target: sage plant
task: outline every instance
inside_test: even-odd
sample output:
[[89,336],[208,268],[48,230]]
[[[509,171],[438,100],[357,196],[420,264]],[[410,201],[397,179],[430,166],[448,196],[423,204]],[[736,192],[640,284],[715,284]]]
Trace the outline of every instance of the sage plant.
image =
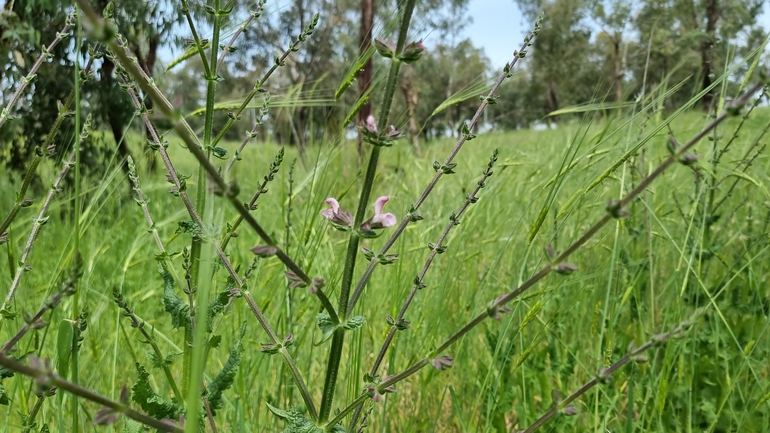
[[[67,370],[39,356],[13,355],[19,344],[31,331],[47,327],[44,317],[60,306],[63,298],[75,294],[82,264],[76,259],[70,274],[35,314],[24,316],[25,324],[0,350],[0,379],[17,373],[34,379],[37,400],[29,416],[34,420],[45,400],[58,391],[96,403],[101,408],[92,419],[98,425],[112,425],[122,416],[160,431],[178,432],[219,431],[216,414],[224,408],[244,358],[278,355],[302,400],[302,407],[280,407],[264,402],[268,409],[286,424],[286,433],[362,432],[373,416],[373,406],[387,394],[398,393],[397,385],[429,366],[440,372],[457,364],[450,351],[457,342],[489,318],[499,320],[510,311],[509,305],[552,273],[566,277],[580,270],[567,260],[611,222],[629,216],[626,207],[668,169],[679,164],[689,166],[697,161],[690,150],[729,116],[736,113],[766,82],[753,85],[684,145],[672,140],[670,155],[625,196],[609,200],[599,219],[561,253],[548,246],[549,262],[512,290],[498,295],[439,344],[427,350],[410,354],[416,361],[402,371],[385,371],[384,360],[400,332],[410,332],[409,310],[425,288],[431,265],[450,248],[448,238],[469,217],[467,210],[480,200],[482,191],[493,179],[500,152],[495,148],[475,185],[449,216],[437,240],[426,245],[424,262],[403,264],[404,259],[390,251],[409,226],[425,219],[420,213],[439,181],[459,169],[455,160],[466,143],[476,138],[477,125],[486,108],[497,101],[496,92],[524,57],[542,28],[542,14],[486,95],[472,119],[462,125],[460,137],[444,160],[434,162],[424,190],[412,200],[403,218],[385,210],[396,192],[385,190],[373,195],[381,158],[403,134],[393,125],[393,101],[402,65],[419,61],[426,47],[409,33],[416,0],[400,2],[396,41],[381,37],[374,40],[374,49],[389,65],[376,113],[357,127],[368,146],[369,158],[357,188],[357,202],[339,190],[328,196],[315,218],[327,223],[332,235],[347,239],[340,275],[313,275],[310,265],[290,255],[291,214],[286,218],[284,243],[253,212],[280,171],[285,155],[281,148],[247,202],[241,198],[241,187],[232,172],[271,109],[266,82],[304,43],[309,43],[320,18],[317,14],[273,63],[223,125],[216,125],[214,115],[220,68],[242,33],[264,11],[262,0],[226,44],[220,44],[225,20],[233,11],[234,1],[212,0],[203,7],[213,25],[211,41],[201,38],[188,1],[182,0],[180,11],[187,20],[193,49],[202,62],[206,87],[205,123],[201,134],[194,130],[127,49],[127,42],[114,26],[115,7],[109,4],[100,17],[88,0],[76,0],[87,37],[105,46],[122,85],[148,134],[147,147],[161,156],[172,195],[180,200],[189,220],[178,222],[185,245],[180,253],[172,252],[161,236],[141,185],[136,161],[127,159],[128,177],[157,252],[152,270],[162,282],[162,304],[171,327],[181,329],[182,373],[173,370],[173,354],[164,351],[158,343],[157,329],[139,316],[138,308],[118,286],[111,290],[112,306],[149,350],[150,362],[162,371],[161,379],[140,362],[135,362],[134,385],[121,389],[117,401],[67,379]],[[377,266],[398,262],[415,275],[395,317],[388,316],[385,336],[353,399],[338,404],[346,338],[364,326],[368,318],[354,313]],[[251,292],[250,277],[261,270],[257,264],[278,260],[289,291],[306,290],[316,309],[316,325],[328,350],[322,379],[302,371],[295,359],[297,338],[290,325],[287,335],[276,332],[280,318],[291,324],[293,307],[284,318],[267,317]],[[696,321],[696,317],[638,347],[630,346],[627,356],[598,372],[596,377],[563,399],[556,392],[554,406],[524,432],[534,431],[558,415],[575,415],[573,401],[631,361],[643,362],[643,352],[681,334]],[[168,153],[169,145],[146,105],[149,99],[158,115],[174,123],[173,130],[198,163],[194,193]],[[214,333],[215,323],[238,302],[244,302],[254,318],[233,325],[228,358],[221,366],[211,362],[210,354],[222,344],[222,338]],[[229,159],[223,137],[258,96],[263,99],[258,118],[223,169],[215,161]],[[227,251],[243,247],[234,241],[243,222],[257,235],[259,244],[247,248],[254,256],[244,273]],[[52,199],[75,156],[66,162],[43,205],[16,273],[19,279],[27,269],[26,262]],[[66,329],[68,333],[59,361],[77,355],[89,317],[75,307],[76,320]],[[227,200],[238,215],[234,223],[218,228],[212,217],[214,200]],[[253,319],[262,332],[259,354],[245,350],[247,335],[253,335]],[[24,186],[2,227],[1,235],[27,201]],[[9,308],[20,284],[15,280],[2,308],[3,316],[11,316]],[[29,166],[32,174],[40,163],[47,141]],[[77,145],[89,138],[91,123],[87,119]],[[164,395],[156,385],[164,378],[171,395]],[[376,251],[361,244],[385,239]],[[290,200],[294,191],[292,162],[289,177]],[[224,285],[214,277],[220,269],[227,275]],[[206,365],[220,372],[208,378]],[[71,98],[61,109],[61,117],[67,114]],[[748,167],[756,157],[747,156],[743,165]],[[75,24],[71,17],[61,36]],[[368,262],[359,276],[355,268]],[[181,256],[181,273],[174,260]],[[326,292],[338,294],[334,303]],[[72,423],[78,428],[77,409]],[[607,176],[619,166],[619,162],[608,170]],[[289,213],[297,203],[289,200]]]

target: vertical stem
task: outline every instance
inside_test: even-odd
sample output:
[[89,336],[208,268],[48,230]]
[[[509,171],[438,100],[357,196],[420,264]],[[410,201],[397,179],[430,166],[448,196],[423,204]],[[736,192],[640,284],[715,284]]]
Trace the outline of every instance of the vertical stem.
[[[81,193],[80,150],[81,144],[80,137],[81,133],[80,90],[80,70],[78,61],[74,61],[74,65],[75,105],[74,109],[75,113],[75,138],[74,142],[75,150],[75,211],[74,256],[76,260],[80,252],[80,247],[79,242],[81,234],[80,220],[81,212]],[[72,344],[71,377],[72,383],[77,385],[79,381],[78,349],[77,349],[79,333],[74,331]],[[75,433],[79,432],[78,406],[79,404],[77,396],[72,395],[70,400],[72,421],[71,431]],[[78,289],[79,278],[75,283],[75,290],[72,314],[76,324],[79,316],[79,304],[80,292]],[[81,43],[81,27],[80,14],[76,12],[76,18],[77,22],[75,30],[76,38],[76,47],[79,47]]]
[[[206,151],[206,158],[210,158],[211,151],[209,147],[211,142],[213,127],[213,120],[217,72],[216,74],[217,52],[219,45],[219,35],[221,26],[220,7],[220,0],[214,0],[214,7],[215,11],[211,47],[211,53],[208,57],[209,64],[201,48],[201,55],[206,71],[207,88],[203,146]],[[196,208],[201,216],[206,214],[206,187],[207,181],[206,172],[203,166],[199,165],[197,178],[196,201]],[[199,284],[199,271],[202,243],[193,241],[191,248],[191,279],[194,284]],[[184,366],[192,367],[189,344],[184,345]],[[188,368],[184,375],[183,385],[190,386],[191,372]],[[186,339],[193,336],[191,329],[186,335]],[[194,33],[194,26],[189,25]]]
[[[338,328],[334,333],[325,377],[323,395],[319,418],[320,423],[327,421],[331,412],[344,343],[344,329]],[[356,232],[352,231],[349,238],[339,297],[338,311],[341,316],[341,320],[345,321],[350,291],[358,250],[359,238]],[[354,221],[355,230],[363,221],[371,192],[381,149],[381,146],[374,146],[371,153]],[[383,132],[389,123],[389,114],[397,85],[400,63],[399,59],[393,58],[391,64],[379,113],[378,130]],[[409,25],[416,0],[406,0],[403,10],[396,51],[397,55],[401,53],[405,45]]]

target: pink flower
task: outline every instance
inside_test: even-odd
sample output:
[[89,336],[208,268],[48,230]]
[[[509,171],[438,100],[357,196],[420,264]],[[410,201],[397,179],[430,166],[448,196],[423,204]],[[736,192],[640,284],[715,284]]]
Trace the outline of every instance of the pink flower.
[[366,231],[374,229],[389,227],[396,225],[397,221],[396,216],[391,213],[382,213],[382,210],[385,204],[389,201],[390,197],[386,196],[381,196],[376,200],[374,205],[375,213],[373,217],[366,221],[361,226],[362,230]]
[[329,220],[338,229],[344,230],[353,226],[353,215],[348,211],[340,209],[338,201],[333,198],[328,198],[324,201],[332,207],[332,208],[321,211],[320,214]]
[[366,127],[370,132],[375,133],[377,132],[377,128],[375,118],[371,115],[369,115],[366,120]]

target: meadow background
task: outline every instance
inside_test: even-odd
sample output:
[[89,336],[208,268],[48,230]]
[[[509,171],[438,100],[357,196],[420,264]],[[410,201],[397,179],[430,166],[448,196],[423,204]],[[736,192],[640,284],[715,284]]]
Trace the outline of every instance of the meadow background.
[[[569,260],[579,269],[570,275],[551,275],[510,305],[511,312],[481,325],[449,349],[455,366],[445,371],[424,369],[374,405],[366,432],[510,432],[525,428],[563,396],[576,389],[638,345],[702,312],[688,332],[647,352],[647,362],[632,363],[575,402],[576,415],[555,417],[543,431],[678,432],[770,431],[770,380],[768,376],[768,288],[770,203],[766,138],[770,117],[762,91],[739,115],[728,118],[694,148],[698,162],[673,166],[627,207],[629,217],[612,221]],[[378,267],[355,311],[367,321],[346,340],[335,409],[361,395],[363,379],[388,329],[387,315],[395,317],[435,239],[478,181],[494,149],[500,149],[494,173],[433,264],[408,318],[412,327],[398,335],[384,362],[388,375],[403,370],[440,343],[501,294],[514,289],[548,262],[547,247],[563,250],[606,212],[607,200],[624,196],[669,155],[671,136],[682,144],[708,124],[766,66],[764,29],[755,21],[763,2],[600,1],[521,1],[526,20],[545,10],[544,28],[486,113],[476,139],[467,143],[457,159],[456,174],[443,177],[420,212],[425,220],[410,225],[391,251],[400,255],[395,264]],[[138,379],[136,362],[148,369],[152,388],[165,399],[173,394],[139,334],[112,298],[115,289],[148,325],[161,352],[168,355],[171,372],[180,376],[185,335],[165,313],[156,246],[128,181],[126,156],[136,160],[141,187],[179,284],[184,282],[181,253],[192,238],[178,228],[188,217],[146,140],[144,128],[105,59],[96,64],[96,77],[82,86],[82,117],[92,113],[95,127],[81,153],[80,195],[70,174],[48,211],[49,217],[33,247],[19,292],[0,322],[0,342],[8,341],[24,323],[22,312],[35,312],[72,267],[76,248],[84,258],[77,299],[68,297],[44,319],[50,324],[25,336],[14,355],[60,358],[60,324],[85,312],[77,382],[115,400]],[[361,77],[341,94],[350,70],[367,63],[358,33],[364,2],[294,2],[272,9],[249,27],[218,84],[216,124],[222,124],[272,61],[272,53],[320,12],[318,29],[270,82],[270,101],[256,100],[220,145],[232,154],[265,103],[267,113],[260,132],[233,166],[243,198],[252,195],[282,148],[284,161],[253,214],[305,270],[326,279],[325,291],[335,299],[344,262],[346,235],[331,228],[320,214],[327,196],[354,210],[368,151],[345,121],[358,105]],[[459,127],[472,115],[497,72],[471,42],[451,40],[462,26],[467,1],[420,2],[411,33],[444,35],[419,61],[405,68],[394,107],[394,122],[406,135],[382,154],[372,193],[392,197],[386,208],[401,219],[455,143]],[[246,322],[241,365],[217,415],[219,431],[281,431],[285,426],[264,403],[283,408],[303,405],[281,359],[259,351],[266,338],[243,301],[236,298],[211,325],[222,341],[208,353],[204,383],[226,365],[242,322]],[[260,240],[244,224],[227,251],[240,272],[253,265],[248,288],[280,336],[294,333],[291,351],[316,400],[320,401],[329,348],[315,323],[320,304],[306,289],[290,288],[281,263],[250,252]],[[184,51],[188,30],[171,2],[116,2],[118,27],[164,91],[196,128],[204,128],[203,116],[192,114],[206,104],[199,58],[156,61],[162,49]],[[57,48],[2,129],[0,217],[12,210],[26,169],[57,115],[56,102],[73,90],[74,62],[87,57],[70,39]],[[3,377],[0,431],[139,431],[139,426],[123,418],[108,427],[93,425],[99,406],[64,394],[38,399],[32,378]],[[61,2],[7,1],[2,40],[5,102],[62,23],[67,10]],[[36,214],[75,137],[74,117],[65,120],[57,137],[58,156],[46,157],[34,174],[27,197],[35,199],[9,227],[0,268],[0,294],[5,298]],[[196,161],[157,115],[169,142],[168,153],[193,192],[198,186]],[[237,213],[220,197],[207,207],[206,219],[220,237]],[[376,4],[373,35],[394,33],[396,4]],[[375,55],[371,69],[374,115],[386,67]],[[226,29],[234,33],[250,4],[237,4]],[[215,293],[227,287],[227,276],[221,268],[212,277]],[[191,5],[204,35],[208,22],[200,4]],[[26,421],[37,401],[42,402],[33,427]],[[362,245],[376,251],[384,238],[363,240]],[[81,236],[75,243],[77,217]]]

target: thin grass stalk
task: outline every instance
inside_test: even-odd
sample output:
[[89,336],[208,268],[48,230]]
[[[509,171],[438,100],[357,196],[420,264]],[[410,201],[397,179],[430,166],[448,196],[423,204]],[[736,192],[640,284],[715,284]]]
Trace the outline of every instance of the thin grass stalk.
[[1,128],[8,119],[12,119],[11,112],[26,88],[30,83],[34,81],[37,72],[43,63],[51,57],[51,52],[61,41],[69,36],[69,31],[75,23],[75,12],[68,15],[65,21],[65,25],[57,34],[53,41],[46,47],[44,47],[42,53],[18,87],[8,103],[0,113],[0,126]]
[[[81,144],[88,136],[90,128],[83,128],[83,133],[81,137],[81,87],[79,62],[74,63],[74,83],[75,105],[74,109],[75,137],[79,137],[75,150],[74,190],[75,194],[74,204],[75,208],[74,215],[75,221],[73,251],[75,256],[80,255],[81,221],[82,211],[81,180]],[[87,322],[81,325],[80,320],[86,321],[80,310],[80,292],[77,287],[79,280],[75,282],[76,288],[73,298],[72,314],[74,327],[71,357],[71,381],[75,384],[79,384],[79,362],[80,334]],[[75,433],[80,432],[79,419],[79,402],[77,396],[73,396],[70,401],[70,406],[72,421],[71,429]],[[80,14],[76,14],[77,24],[75,30],[76,37],[75,42],[76,52],[80,49],[82,42]]]
[[584,384],[561,401],[557,402],[545,413],[532,424],[524,430],[520,430],[516,433],[531,433],[537,430],[550,420],[563,413],[564,409],[572,402],[587,392],[595,386],[609,379],[612,374],[630,362],[645,362],[646,358],[642,354],[652,348],[660,345],[672,338],[677,338],[682,336],[692,325],[692,321],[686,321],[681,324],[672,330],[668,332],[655,335],[648,341],[638,348],[632,349],[622,358],[610,366],[601,369],[597,372],[596,376]]
[[[453,227],[460,224],[460,219],[469,206],[477,202],[479,192],[486,186],[486,182],[493,173],[492,169],[497,159],[498,149],[495,149],[484,172],[482,177],[471,194],[467,195],[465,201],[458,210],[451,214],[449,222],[435,244],[429,244],[430,251],[421,270],[416,277],[411,290],[401,307],[396,319],[388,318],[391,326],[369,372],[370,377],[376,377],[386,354],[398,330],[406,330],[410,323],[404,319],[406,313],[418,291],[425,288],[424,278],[437,255],[445,252],[447,247],[444,242]],[[348,430],[355,431],[362,407],[358,407],[350,422]],[[372,262],[380,260],[377,258],[372,258]]]
[[[37,217],[33,221],[33,226],[20,259],[8,293],[3,303],[0,307],[0,311],[7,311],[11,304],[20,285],[23,274],[29,270],[27,262],[35,242],[42,226],[47,223],[48,218],[46,214],[55,194],[60,191],[60,185],[71,167],[75,165],[77,148],[79,148],[90,133],[90,127],[91,123],[89,117],[77,142],[68,159],[63,165],[62,169],[49,191]],[[0,313],[0,322],[1,324],[4,316]],[[48,134],[52,141],[54,134]]]
[[184,430],[176,426],[151,417],[141,412],[131,409],[128,405],[110,399],[91,390],[69,381],[56,375],[48,364],[38,359],[38,363],[44,365],[40,369],[22,363],[3,354],[0,354],[0,365],[13,371],[36,380],[40,384],[48,389],[55,387],[71,394],[90,401],[110,409],[117,413],[149,427],[165,432],[182,433]]
[[[668,168],[675,163],[680,162],[690,149],[728,117],[728,112],[734,113],[747,102],[750,97],[764,86],[763,82],[752,86],[741,96],[733,101],[726,111],[716,118],[686,143],[674,152],[622,199],[610,203],[606,214],[563,252],[559,254],[539,271],[512,291],[499,297],[489,304],[484,312],[479,314],[452,335],[428,355],[402,372],[387,378],[376,387],[376,391],[380,393],[428,365],[433,358],[440,354],[465,335],[489,317],[494,317],[505,305],[521,295],[553,271],[564,274],[569,274],[577,268],[565,262],[567,258],[581,247],[597,233],[608,222],[616,218],[611,214],[620,215],[626,205],[639,195],[658,177]],[[355,409],[349,406],[354,404],[359,406],[366,400],[360,397],[340,412],[346,414]],[[332,426],[343,418],[340,414],[324,426]]]
[[[460,137],[452,150],[445,160],[443,166],[450,166],[458,153],[466,142],[475,138],[473,131],[490,101],[494,102],[496,98],[494,95],[502,84],[504,80],[512,76],[511,72],[518,61],[526,56],[528,48],[541,29],[543,17],[542,14],[535,24],[535,28],[530,32],[520,50],[515,52],[512,61],[507,64],[488,94],[483,99],[475,114],[467,125],[467,129]],[[438,170],[415,203],[411,207],[400,223],[378,252],[378,254],[386,254],[403,232],[409,223],[419,218],[418,211],[445,172]],[[346,315],[351,314],[376,266],[375,262],[370,262],[356,286],[354,291],[346,308]]]
[[[202,221],[180,181],[163,144],[161,143],[156,130],[139,100],[133,87],[126,82],[127,86],[126,90],[137,108],[142,111],[141,116],[150,133],[152,142],[157,148],[179,195],[182,199],[190,215],[199,227],[204,228]],[[314,405],[309,391],[291,356],[287,351],[282,351],[282,356],[286,364],[292,366],[290,370],[307,406],[309,411],[314,410]],[[240,290],[242,295],[264,329],[272,343],[278,344],[281,340],[277,336],[264,315],[249,292],[245,290]],[[242,289],[243,282],[216,239],[212,237],[211,241],[219,258],[238,289]],[[199,146],[191,145],[189,149],[196,149],[200,154],[201,160],[205,160],[205,156]],[[125,81],[128,77],[123,77]],[[211,163],[206,160],[210,166]]]
[[[364,219],[376,173],[381,146],[375,145],[372,149],[366,171],[353,224],[354,229],[349,236],[339,295],[338,309],[344,320],[347,316],[347,308],[358,251],[359,237],[355,230],[360,226]],[[399,33],[396,45],[396,54],[391,61],[390,68],[378,116],[377,131],[385,131],[389,123],[389,116],[393,98],[396,90],[401,62],[397,57],[403,50],[406,44],[408,30],[416,0],[406,0],[403,7]],[[341,362],[344,343],[344,328],[337,328],[334,332],[325,375],[322,401],[319,420],[323,422],[327,421],[331,412],[338,379],[339,366]]]

